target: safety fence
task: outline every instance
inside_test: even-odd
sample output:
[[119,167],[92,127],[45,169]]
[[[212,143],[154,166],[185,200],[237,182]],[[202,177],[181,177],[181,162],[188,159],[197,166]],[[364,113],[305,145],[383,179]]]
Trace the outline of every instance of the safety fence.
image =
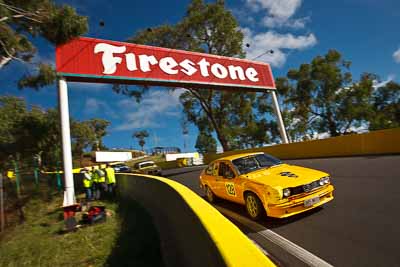
[[185,186],[171,180],[155,176],[119,174],[117,177],[120,194],[120,203],[131,203],[132,207],[124,207],[133,211],[126,214],[132,214],[135,208],[135,203],[139,204],[150,216],[158,235],[164,266],[271,266],[275,266],[241,231],[204,200]]
[[209,154],[205,155],[205,163],[208,163],[218,158],[235,154],[254,152],[264,152],[279,158],[284,159],[318,158],[323,157],[333,157],[350,156],[371,155],[400,154],[400,128],[393,128],[395,129],[380,130],[362,134],[357,134],[347,135],[323,139],[285,144],[281,144],[272,146],[243,150],[231,151],[219,154]]
[[[39,198],[47,201],[49,200],[58,194],[63,194],[64,188],[64,178],[61,172],[44,173],[40,172],[36,174],[32,171],[21,169],[21,172],[13,172],[11,175],[9,170],[4,174],[2,174],[2,189],[4,220],[3,225],[5,228],[14,226],[23,222],[25,218],[24,211],[24,207],[28,201],[29,201],[33,198]],[[74,179],[75,191],[78,193],[83,191],[82,183],[83,175],[81,174],[74,174]]]
[[4,220],[2,223],[5,228],[18,224],[24,221],[25,217],[24,212],[24,207],[28,201],[34,197],[38,198],[47,199],[51,198],[55,194],[62,191],[62,176],[57,180],[56,175],[46,175],[40,174],[36,176],[32,173],[16,173],[10,178],[5,175],[2,175],[3,188],[2,197],[4,211],[3,216]]

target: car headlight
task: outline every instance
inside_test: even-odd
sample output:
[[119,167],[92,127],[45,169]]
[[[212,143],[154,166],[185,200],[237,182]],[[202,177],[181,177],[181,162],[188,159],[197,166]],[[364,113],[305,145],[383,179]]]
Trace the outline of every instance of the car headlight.
[[328,176],[324,177],[319,180],[319,184],[322,186],[323,185],[331,183],[330,182],[330,178],[331,177]]
[[289,188],[285,188],[287,189],[283,189],[283,196],[285,197],[289,197],[291,192]]

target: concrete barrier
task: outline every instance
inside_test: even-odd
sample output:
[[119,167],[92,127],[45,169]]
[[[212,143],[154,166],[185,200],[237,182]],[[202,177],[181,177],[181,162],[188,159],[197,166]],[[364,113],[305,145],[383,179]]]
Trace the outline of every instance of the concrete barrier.
[[157,162],[156,164],[163,170],[171,169],[176,168],[178,168],[179,167],[177,161],[175,160],[173,161],[169,161]]
[[208,154],[204,157],[207,164],[215,159],[230,155],[241,153],[256,152],[264,152],[279,158],[284,159],[316,158],[325,157],[351,156],[368,155],[400,154],[400,128],[393,128],[395,129],[380,130],[362,134],[357,134],[347,135],[323,139],[286,144],[277,145],[259,148],[233,151],[220,154]]
[[159,235],[161,252],[165,266],[255,266],[275,266],[240,230],[200,197],[183,185],[167,179],[153,176],[132,174],[118,174],[117,178],[122,203],[136,202],[144,208],[150,215]]

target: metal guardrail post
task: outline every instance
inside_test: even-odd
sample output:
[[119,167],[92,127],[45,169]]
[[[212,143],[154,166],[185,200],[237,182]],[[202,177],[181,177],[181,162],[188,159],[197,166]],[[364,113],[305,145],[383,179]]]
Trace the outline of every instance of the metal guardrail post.
[[17,197],[20,198],[20,175],[17,161],[15,160],[11,161],[13,162],[15,175],[16,183],[16,187]]
[[39,172],[38,168],[35,167],[34,172],[34,174],[36,189],[40,188],[39,187]]
[[3,176],[1,172],[0,174],[0,219],[1,223],[0,228],[1,232],[3,232],[5,227],[4,207],[4,203],[3,184]]

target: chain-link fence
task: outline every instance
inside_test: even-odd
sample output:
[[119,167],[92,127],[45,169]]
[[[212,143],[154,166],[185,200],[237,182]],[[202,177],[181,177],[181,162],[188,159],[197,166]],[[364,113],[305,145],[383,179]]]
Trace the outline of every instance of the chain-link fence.
[[[24,207],[32,198],[37,198],[45,201],[49,201],[54,197],[63,193],[64,189],[64,179],[62,171],[47,172],[45,173],[41,172],[38,168],[32,168],[32,166],[24,166],[21,168],[16,168],[7,170],[2,172],[2,193],[3,208],[3,215],[0,219],[4,228],[11,227],[23,222],[25,220]],[[82,184],[82,174],[74,174],[75,189],[77,193],[83,191]]]

